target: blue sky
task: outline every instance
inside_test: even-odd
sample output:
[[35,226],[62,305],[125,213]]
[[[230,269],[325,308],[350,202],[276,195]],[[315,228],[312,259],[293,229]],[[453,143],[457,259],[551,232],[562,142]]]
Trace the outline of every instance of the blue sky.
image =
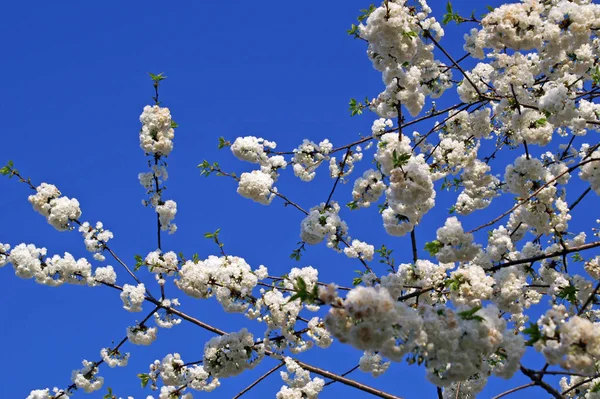
[[[318,142],[327,137],[337,146],[369,133],[374,114],[349,118],[348,99],[376,96],[383,88],[381,78],[366,56],[364,43],[350,38],[345,32],[368,1],[323,2],[310,0],[302,2],[136,2],[12,2],[5,4],[0,32],[3,44],[0,114],[3,121],[1,164],[12,158],[17,168],[35,183],[54,183],[66,195],[80,200],[84,221],[101,221],[116,235],[110,246],[131,265],[134,255],[156,250],[154,214],[140,204],[145,195],[136,174],[146,171],[146,160],[138,145],[139,115],[144,105],[151,103],[152,89],[147,72],[165,72],[168,78],[161,87],[161,98],[178,124],[165,197],[178,201],[177,234],[164,238],[163,248],[206,257],[217,249],[202,233],[219,229],[228,253],[243,257],[254,267],[265,264],[272,274],[281,275],[293,267],[312,265],[320,270],[320,280],[350,285],[360,264],[321,246],[310,247],[300,263],[288,259],[299,238],[300,213],[276,200],[269,208],[240,197],[231,179],[200,176],[196,165],[204,159],[219,162],[226,171],[244,172],[253,167],[235,160],[228,150],[217,151],[217,139],[253,135],[276,141],[280,150],[290,150],[307,138]],[[24,398],[31,389],[69,385],[71,370],[81,367],[81,359],[98,360],[100,349],[123,338],[126,327],[146,315],[127,313],[114,290],[65,286],[54,289],[16,278],[10,268],[3,268],[0,275],[4,282],[0,295],[0,341],[4,343],[0,373],[0,398]],[[90,258],[78,233],[58,233],[30,208],[27,186],[4,179],[0,180],[0,242],[15,245],[24,241],[48,248],[48,254],[68,252]],[[185,323],[171,330],[160,330],[157,342],[150,347],[125,346],[132,356],[128,368],[115,370],[102,366],[100,374],[117,395],[143,398],[151,392],[141,389],[136,374],[146,372],[151,361],[177,351],[187,361],[199,360],[210,334]],[[406,398],[435,397],[435,387],[425,381],[423,368],[398,364],[377,380],[356,371],[351,377]],[[353,237],[395,249],[396,262],[410,262],[410,240],[386,237],[376,207],[357,212],[342,211]],[[237,315],[225,315],[215,301],[187,300],[173,285],[167,287],[167,296],[181,298],[188,313],[229,332],[246,326],[259,335],[264,327]],[[325,200],[333,183],[325,165],[313,183],[302,183],[288,170],[277,185],[280,191],[307,209]],[[356,365],[361,353],[347,346],[336,345],[328,351],[315,349],[300,358],[340,374]],[[419,248],[434,237],[457,193],[439,194],[436,207],[417,230]],[[223,380],[213,397],[231,397],[276,363],[268,358],[259,367],[233,379]],[[447,26],[444,44],[454,55],[461,56],[463,27]],[[283,383],[275,374],[246,397],[273,397]],[[320,397],[367,397],[362,393],[336,383],[326,388]],[[482,215],[465,219],[467,229],[509,207],[506,202],[498,201]],[[525,382],[520,376],[509,383],[493,379],[482,398]],[[344,204],[350,200],[351,182],[337,190],[334,199]],[[457,1],[454,8],[469,14],[475,2]],[[430,1],[439,18],[446,2]],[[539,367],[544,363],[534,356],[526,358],[530,367]],[[371,151],[357,170],[370,168]],[[456,102],[453,90],[439,106]],[[542,393],[533,389],[512,397]],[[119,284],[131,282],[120,272]],[[477,2],[478,14],[485,12],[484,4]],[[503,173],[500,161],[493,172]],[[97,399],[107,391],[88,395]]]

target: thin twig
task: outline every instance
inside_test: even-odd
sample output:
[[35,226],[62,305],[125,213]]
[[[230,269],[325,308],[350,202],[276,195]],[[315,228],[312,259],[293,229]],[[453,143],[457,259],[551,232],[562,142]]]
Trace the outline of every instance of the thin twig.
[[237,399],[239,398],[270,375],[276,371],[280,368],[286,363],[284,362],[280,362],[280,363],[268,371],[252,383],[237,394],[231,399]]

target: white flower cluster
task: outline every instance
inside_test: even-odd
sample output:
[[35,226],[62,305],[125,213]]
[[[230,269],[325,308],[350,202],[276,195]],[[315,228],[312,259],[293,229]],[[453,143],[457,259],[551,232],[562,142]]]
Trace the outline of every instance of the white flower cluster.
[[29,201],[37,212],[47,218],[48,223],[60,231],[68,230],[72,221],[78,220],[82,213],[80,208],[79,203],[76,199],[71,199],[61,196],[61,192],[54,185],[43,183],[36,188],[37,193],[28,197]]
[[454,208],[457,213],[461,215],[468,215],[476,210],[483,209],[490,205],[493,198],[499,195],[499,191],[500,183],[498,178],[489,174],[491,168],[486,164],[476,158],[471,164],[465,167],[461,176],[462,183],[464,190],[459,194]]
[[146,291],[145,286],[142,282],[136,286],[127,284],[124,285],[120,297],[123,302],[123,308],[131,312],[142,312],[142,305],[145,299],[145,295]]
[[135,326],[127,328],[127,337],[130,342],[136,345],[142,345],[147,346],[152,344],[156,340],[157,336],[157,327],[148,327],[144,325],[135,325]]
[[377,351],[384,356],[396,361],[400,361],[404,355],[413,350],[419,343],[424,344],[426,337],[421,331],[423,326],[417,311],[402,303],[394,300],[387,289],[381,288],[359,286],[350,291],[347,295],[342,307],[332,307],[326,317],[325,321],[327,328],[340,342],[349,344],[363,351]]
[[591,161],[584,165],[582,167],[579,173],[579,177],[583,180],[589,182],[592,189],[596,194],[600,195],[600,150],[596,150],[589,156]]
[[438,229],[436,233],[437,241],[442,245],[436,255],[437,259],[441,262],[447,263],[452,262],[465,262],[473,260],[480,251],[480,246],[473,243],[473,235],[469,233],[465,233],[461,224],[456,217],[449,217],[446,221],[444,226]]
[[481,301],[490,299],[493,294],[495,281],[493,277],[486,275],[485,270],[477,264],[470,263],[465,265],[461,265],[457,270],[451,273],[449,282],[450,298],[455,305],[463,305],[469,307],[473,307],[481,305]]
[[538,320],[537,325],[541,333],[541,338],[534,345],[536,349],[542,353],[549,364],[560,364],[564,369],[587,375],[595,375],[596,365],[600,358],[600,324],[594,323],[587,319],[577,316],[570,316],[563,305],[555,305]]
[[302,180],[307,182],[313,180],[316,174],[316,169],[324,160],[328,159],[328,154],[332,151],[333,147],[327,138],[318,144],[305,139],[301,145],[298,148],[294,149],[294,155],[291,162],[293,165],[294,174]]
[[427,95],[438,97],[450,86],[451,73],[449,68],[441,69],[441,64],[433,58],[433,43],[427,41],[429,37],[441,38],[445,32],[434,18],[428,16],[431,12],[425,1],[419,1],[417,7],[408,6],[406,1],[386,2],[371,12],[364,25],[359,26],[360,37],[369,42],[368,53],[375,68],[383,73],[383,79],[387,89],[371,102],[370,106],[382,118],[390,118],[398,116],[397,110],[400,104],[405,106],[413,117],[421,111]]
[[499,311],[495,306],[452,309],[438,305],[419,304],[416,309],[392,298],[388,289],[381,287],[358,287],[351,290],[345,299],[330,309],[325,321],[330,332],[343,343],[348,343],[357,348],[367,352],[361,361],[363,370],[377,374],[383,373],[388,366],[382,361],[382,356],[394,361],[401,361],[406,354],[410,363],[418,356],[424,362],[428,372],[428,378],[438,386],[447,386],[454,381],[464,381],[472,377],[493,373],[504,378],[510,378],[518,368],[520,359],[525,351],[523,338],[506,329],[506,320],[498,317]]
[[[247,316],[252,319],[267,323],[268,328],[265,334],[265,345],[271,345],[273,350],[280,351],[288,347],[292,353],[299,353],[313,348],[313,342],[302,338],[302,334],[296,334],[295,327],[300,312],[304,307],[311,311],[317,311],[320,306],[313,304],[303,304],[300,299],[290,300],[300,278],[304,283],[307,291],[312,292],[318,280],[318,271],[311,266],[301,268],[292,268],[288,275],[282,282],[283,291],[276,288],[266,291],[261,288],[261,296],[257,300],[252,308],[248,310]],[[331,343],[331,335],[324,327],[322,321],[315,317],[309,321],[307,335],[320,347],[328,347]],[[270,341],[269,336],[275,330],[279,330],[284,339]]]
[[390,178],[390,183],[386,193],[388,207],[383,211],[382,215],[385,229],[388,234],[396,236],[401,236],[410,232],[422,217],[426,213],[434,206],[436,194],[433,185],[431,173],[423,155],[413,156],[410,138],[403,135],[399,137],[398,133],[388,133],[381,136],[375,156],[375,160],[379,163],[382,173]]
[[182,318],[175,317],[174,313],[169,310],[170,307],[180,306],[180,301],[176,298],[171,299],[163,299],[161,304],[165,309],[160,310],[154,313],[154,318],[156,325],[162,328],[171,328],[176,325],[178,325],[182,322]]
[[357,178],[354,184],[353,191],[352,190],[353,204],[359,208],[368,208],[372,203],[377,202],[385,190],[386,186],[382,179],[383,178],[381,173],[370,168],[369,170],[365,171],[362,177]]
[[356,240],[352,240],[351,246],[344,249],[344,254],[350,258],[359,258],[368,261],[372,261],[374,254],[374,246],[364,242],[354,239]]
[[361,357],[359,361],[359,369],[364,372],[373,374],[371,376],[377,377],[385,373],[391,364],[391,362],[385,362],[380,355],[373,352],[367,351]]
[[245,161],[259,164],[262,169],[243,173],[240,177],[237,192],[242,196],[253,200],[256,202],[266,205],[270,204],[276,195],[277,190],[273,186],[279,175],[278,171],[285,168],[288,165],[283,156],[279,155],[269,157],[267,153],[276,147],[276,143],[251,136],[245,137],[238,137],[231,146],[232,153],[239,159]]
[[427,377],[430,381],[439,386],[447,386],[454,381],[464,381],[477,375],[484,376],[489,375],[492,371],[495,375],[505,378],[509,378],[519,369],[519,362],[525,351],[525,344],[523,338],[512,331],[506,329],[506,321],[498,316],[499,312],[495,306],[491,305],[484,308],[478,307],[457,312],[447,308],[440,308],[425,306],[419,307],[423,318],[423,325],[427,338],[427,349],[425,362],[428,372]]
[[168,200],[163,202],[161,201],[156,207],[156,212],[158,213],[160,222],[161,230],[169,232],[169,234],[173,234],[177,229],[176,223],[171,223],[177,212],[177,205],[175,201],[171,200]]
[[276,143],[252,136],[245,137],[238,137],[230,147],[231,151],[235,157],[243,161],[264,165],[268,160],[268,156],[265,148],[271,150],[276,148]]
[[[447,276],[447,271],[455,266],[451,263],[444,263],[436,264],[424,259],[419,259],[413,264],[407,264],[405,263],[398,265],[396,273],[391,273],[380,278],[381,286],[386,288],[394,298],[398,298],[404,293],[411,293],[419,289],[413,287],[436,287],[443,283]],[[420,296],[419,303],[436,303],[444,300],[435,291],[430,294]],[[365,281],[365,277],[363,274],[363,281]]]
[[190,296],[197,298],[207,298],[215,296],[227,312],[245,312],[252,300],[251,294],[258,281],[267,277],[267,270],[263,265],[253,272],[250,267],[243,258],[232,256],[217,257],[212,255],[203,261],[187,261],[181,268],[179,272],[179,279],[175,281],[177,287]]
[[150,373],[148,375],[149,381],[152,381],[151,389],[157,389],[156,382],[160,378],[165,386],[160,390],[167,392],[173,388],[177,389],[183,386],[193,389],[197,391],[210,392],[220,386],[220,381],[216,378],[212,378],[210,374],[200,365],[187,366],[178,353],[168,354],[161,360],[155,360],[150,366]]
[[173,148],[173,142],[174,134],[173,123],[169,109],[165,107],[161,107],[157,105],[151,106],[146,105],[140,117],[140,121],[142,124],[142,128],[140,132],[140,147],[148,154],[153,154],[157,156],[168,156]]
[[323,203],[310,209],[309,214],[302,220],[300,236],[301,240],[312,245],[317,244],[326,239],[328,247],[333,248],[337,248],[341,237],[347,235],[347,225],[339,216],[340,207],[337,202],[331,201],[327,207]]
[[9,261],[8,254],[11,247],[9,244],[4,244],[0,243],[0,267],[2,267],[6,265]]
[[149,253],[144,260],[144,263],[152,273],[160,274],[164,274],[172,276],[177,272],[179,263],[177,255],[175,252],[171,251],[165,253],[161,253],[161,250],[158,249]]
[[269,205],[275,196],[276,188],[273,188],[274,180],[270,175],[259,170],[255,170],[249,173],[243,173],[240,177],[237,193],[246,198],[252,199],[254,201],[265,205]]
[[93,254],[94,259],[101,262],[105,260],[105,256],[101,252],[103,251],[106,244],[109,240],[113,238],[113,232],[103,228],[103,224],[98,221],[95,226],[95,228],[90,226],[89,222],[85,222],[80,225],[79,230],[82,234],[84,238],[84,242],[87,250]]
[[118,350],[113,350],[109,348],[103,348],[100,353],[103,361],[111,368],[117,367],[123,367],[127,366],[130,355],[130,353],[121,354]]
[[351,174],[354,169],[354,164],[357,162],[362,160],[363,156],[362,149],[360,146],[356,146],[355,151],[346,154],[339,162],[335,156],[330,157],[330,164],[329,168],[330,172],[330,177],[334,179],[340,178],[340,183],[345,183],[348,181],[344,178]]
[[47,252],[45,248],[37,248],[33,245],[19,244],[10,252],[7,261],[12,264],[16,275],[21,278],[27,279],[34,278],[37,283],[52,286],[58,286],[65,283],[70,284],[95,286],[101,282],[112,284],[116,281],[116,274],[111,266],[97,268],[94,276],[90,264],[84,257],[76,261],[70,253],[65,253],[63,258],[55,254],[53,257],[44,259]]
[[287,385],[282,386],[280,390],[276,395],[276,399],[296,399],[300,398],[313,399],[317,399],[318,395],[322,390],[325,384],[323,379],[316,377],[312,379],[310,377],[310,373],[302,368],[291,357],[287,357],[284,359],[287,371],[280,372],[281,377]]
[[74,370],[72,373],[72,380],[78,389],[83,389],[86,393],[90,393],[98,390],[102,388],[104,382],[104,378],[97,376],[98,369],[96,363],[85,360],[83,360],[83,368],[79,370]]
[[309,330],[307,333],[308,336],[315,341],[316,345],[321,348],[326,348],[330,346],[333,341],[329,332],[325,327],[323,320],[317,317],[313,317],[308,323]]
[[239,375],[245,370],[254,368],[261,361],[264,356],[264,346],[261,344],[255,344],[253,335],[244,328],[238,332],[216,337],[214,337],[205,344],[203,362],[204,370],[215,378],[224,378]]
[[[525,205],[515,211],[515,217],[532,229],[535,234],[549,234],[553,232],[567,232],[568,222],[571,218],[568,205],[564,198],[564,193],[559,196],[556,184],[566,184],[570,176],[566,171],[566,166],[562,164],[555,164],[551,167],[546,168],[540,160],[533,158],[527,159],[526,156],[520,156],[513,164],[506,166],[505,179],[509,191],[517,195],[522,199],[532,197]],[[543,188],[548,182],[553,182]]]
[[53,399],[59,395],[62,395],[62,397],[69,398],[69,394],[65,391],[62,390],[55,387],[54,389],[53,387],[53,394],[51,394],[49,389],[48,388],[40,390],[32,390],[26,399]]
[[146,193],[150,196],[150,200],[142,200],[142,204],[146,206],[150,204],[155,207],[159,204],[161,197],[159,188],[157,193],[157,186],[159,186],[163,183],[168,179],[168,173],[166,167],[163,165],[158,165],[158,164],[151,167],[152,172],[140,173],[138,174],[138,178],[142,186],[146,189]]

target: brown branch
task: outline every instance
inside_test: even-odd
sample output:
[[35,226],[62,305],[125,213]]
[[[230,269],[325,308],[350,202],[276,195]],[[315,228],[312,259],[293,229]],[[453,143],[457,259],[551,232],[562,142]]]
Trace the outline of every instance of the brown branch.
[[510,394],[536,385],[534,382],[533,382],[513,388],[502,393],[493,397],[492,399],[498,399],[502,397],[506,396]]
[[282,362],[277,365],[268,371],[256,380],[233,397],[233,399],[237,399],[239,398],[270,375],[276,371],[280,368],[286,363]]
[[572,172],[578,168],[588,163],[596,161],[600,161],[600,158],[591,158],[583,161],[577,164],[566,170],[547,182],[534,192],[525,199],[520,201],[514,206],[510,209],[499,216],[488,222],[478,227],[467,232],[468,233],[472,233],[477,231],[485,227],[491,226],[521,206],[526,203],[532,198],[539,194],[542,190],[550,185],[560,178],[564,175]]
[[358,382],[317,367],[311,365],[295,359],[294,360],[297,364],[304,369],[314,373],[341,383],[382,398],[387,399],[403,399],[399,397],[388,393],[383,391],[366,385]]
[[567,248],[547,254],[543,254],[527,258],[505,262],[492,267],[485,270],[493,272],[509,266],[517,265],[526,263],[530,263],[545,259],[554,257],[561,256],[574,252],[581,251],[594,248],[600,246],[600,241],[594,242],[575,247]]
[[539,386],[545,390],[556,399],[565,399],[563,395],[554,388],[547,383],[542,380],[542,375],[540,375],[534,371],[526,368],[521,365],[520,369],[522,373],[531,379],[533,384]]

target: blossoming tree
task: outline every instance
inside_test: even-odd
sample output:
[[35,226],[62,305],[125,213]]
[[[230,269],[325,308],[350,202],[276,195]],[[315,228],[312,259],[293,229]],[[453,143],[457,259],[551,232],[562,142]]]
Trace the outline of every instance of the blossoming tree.
[[[459,15],[448,3],[442,24],[473,24],[464,44],[465,56],[451,55],[444,44],[444,30],[425,1],[388,0],[364,10],[348,33],[363,42],[375,69],[381,72],[385,88],[376,98],[350,101],[351,115],[372,112],[372,133],[349,143],[335,144],[326,139],[317,143],[306,139],[295,149],[277,150],[276,137],[220,137],[218,146],[253,168],[239,175],[208,159],[198,165],[200,174],[235,180],[238,194],[263,206],[279,201],[301,215],[299,243],[290,256],[299,265],[278,276],[265,266],[252,266],[241,256],[227,252],[219,230],[204,234],[214,244],[215,254],[204,258],[163,248],[162,235],[176,233],[177,203],[164,192],[177,126],[158,94],[166,76],[151,74],[155,103],[143,108],[139,143],[148,160],[148,170],[138,176],[147,196],[142,203],[156,214],[156,241],[147,255],[121,257],[112,248],[113,234],[100,222],[85,221],[79,201],[64,194],[53,184],[37,181],[10,161],[0,172],[30,192],[29,202],[57,231],[79,232],[92,259],[75,259],[71,254],[53,255],[31,243],[0,243],[0,266],[12,265],[16,276],[53,287],[70,284],[114,290],[128,312],[143,312],[140,322],[123,328],[123,337],[73,372],[70,385],[32,390],[27,399],[58,399],[103,389],[102,367],[126,367],[133,345],[151,345],[164,330],[187,322],[214,334],[198,358],[184,360],[179,353],[164,353],[137,377],[161,399],[193,397],[195,392],[218,390],[229,379],[270,360],[271,369],[236,395],[241,397],[277,370],[283,381],[277,399],[326,397],[326,386],[337,382],[381,398],[401,398],[401,388],[385,391],[351,378],[355,370],[377,377],[401,363],[424,368],[438,398],[467,398],[476,396],[493,376],[510,379],[517,373],[529,379],[525,385],[511,385],[496,398],[531,388],[556,398],[598,398],[600,390],[600,258],[593,250],[600,246],[597,228],[577,232],[569,228],[574,208],[600,194],[600,144],[595,132],[600,124],[600,106],[594,101],[600,94],[600,7],[586,0],[526,0],[492,9],[483,17]],[[351,287],[319,278],[319,265],[301,265],[304,253],[322,244],[360,266]],[[225,313],[243,313],[252,327],[227,332],[196,317],[174,298],[176,292],[195,299],[217,301]],[[302,185],[312,181],[321,165],[327,165],[332,189],[307,209],[277,187],[281,173],[293,173]],[[361,354],[358,364],[339,374],[301,359],[302,353],[336,343]],[[390,239],[387,245],[375,246],[366,230],[350,237],[350,219],[367,208],[379,208],[368,216],[379,218]],[[427,219],[440,191],[458,192],[445,220]],[[423,223],[439,223],[434,240],[419,243],[416,235]],[[534,367],[523,365],[528,351],[540,353],[546,362]],[[506,206],[496,218],[481,217],[494,200]],[[439,110],[432,99],[457,95],[457,103]],[[411,254],[412,262],[396,263],[391,248]],[[345,182],[352,186],[351,198],[342,198],[337,191]],[[463,221],[478,221],[475,228],[464,229]],[[598,217],[596,206],[589,206],[591,218]],[[369,166],[359,167],[365,157],[373,160]],[[109,388],[104,398],[118,398]]]

